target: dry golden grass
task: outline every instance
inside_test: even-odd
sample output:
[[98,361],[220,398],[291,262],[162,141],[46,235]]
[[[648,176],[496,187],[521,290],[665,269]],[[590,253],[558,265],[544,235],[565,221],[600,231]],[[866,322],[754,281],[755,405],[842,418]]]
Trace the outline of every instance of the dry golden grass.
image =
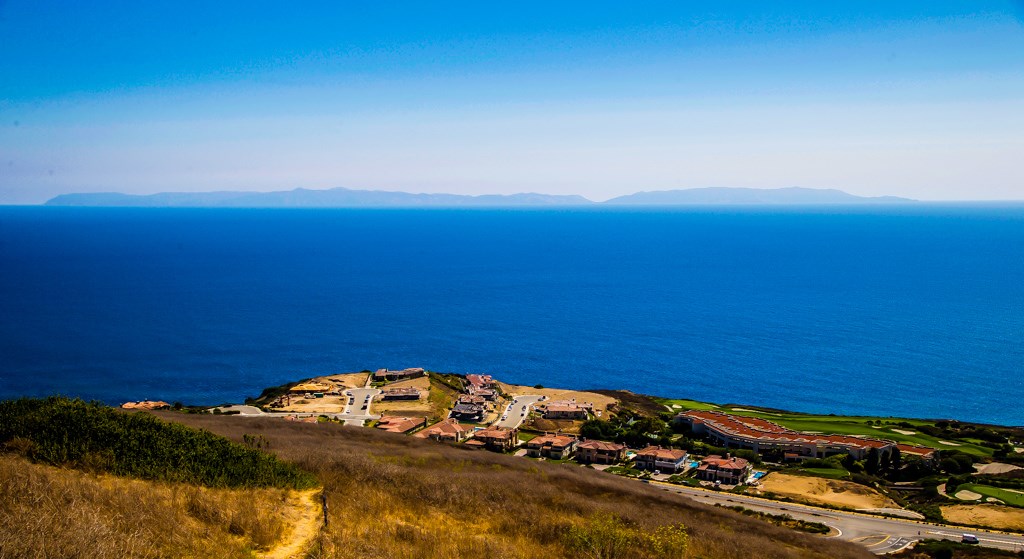
[[805,476],[796,476],[777,472],[766,475],[760,482],[759,491],[768,492],[812,504],[860,509],[881,508],[900,508],[898,504],[877,491],[863,485],[847,481]]
[[602,418],[607,418],[605,411],[611,405],[615,405],[618,401],[610,396],[598,393],[554,388],[543,388],[539,389],[528,386],[512,385],[503,383],[499,383],[503,392],[512,396],[527,395],[544,395],[550,400],[575,400],[579,403],[593,403],[593,410],[602,412]]
[[189,485],[139,481],[34,464],[20,457],[0,454],[0,558],[31,557],[96,558],[203,557],[219,558],[252,557],[251,550],[271,548],[287,530],[288,491],[276,489],[227,490],[201,488]]
[[705,506],[654,487],[577,466],[542,463],[371,430],[330,424],[306,425],[271,419],[247,419],[162,412],[158,416],[204,428],[237,440],[247,433],[263,435],[270,443],[270,451],[315,473],[323,484],[329,506],[328,527],[321,533],[310,556],[314,558],[487,558],[587,557],[574,547],[572,534],[589,533],[596,519],[613,518],[613,531],[631,541],[655,542],[671,525],[685,525],[689,544],[685,554],[656,553],[651,546],[628,545],[590,556],[627,558],[658,557],[854,558],[872,556],[854,545],[795,532],[725,510]]

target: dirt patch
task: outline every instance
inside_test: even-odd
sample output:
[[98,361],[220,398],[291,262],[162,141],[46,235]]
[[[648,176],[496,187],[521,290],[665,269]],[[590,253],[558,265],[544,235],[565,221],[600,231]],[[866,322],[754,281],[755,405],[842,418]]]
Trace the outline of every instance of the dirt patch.
[[570,420],[551,420],[540,418],[535,418],[528,423],[525,427],[539,431],[550,432],[557,432],[575,434],[579,434],[579,429],[583,422]]
[[963,524],[985,526],[1000,529],[1017,531],[1024,530],[1024,509],[988,504],[980,504],[976,505],[957,505],[941,507],[942,516],[948,521]]
[[551,388],[537,388],[526,386],[499,383],[502,391],[513,396],[526,395],[544,395],[550,400],[570,400],[575,399],[577,403],[592,403],[595,412],[601,411],[604,418],[609,405],[617,404],[617,399],[606,395],[590,392]]
[[292,492],[287,499],[285,517],[290,529],[285,534],[278,544],[266,552],[257,554],[262,559],[296,559],[305,557],[312,540],[318,533],[322,520],[322,509],[318,498],[320,490],[315,489],[299,492]]
[[315,414],[330,413],[343,413],[348,398],[344,396],[325,396],[321,398],[305,398],[301,396],[292,395],[290,398],[290,404],[276,409],[280,411],[298,413],[311,413]]
[[314,381],[334,384],[341,390],[349,388],[362,388],[365,386],[369,373],[362,372],[360,373],[351,373],[335,375],[329,375],[315,378]]
[[873,489],[852,482],[804,476],[795,476],[774,472],[761,479],[759,491],[763,493],[772,493],[813,504],[861,509],[890,508],[900,508],[898,504]]
[[374,399],[372,410],[376,414],[386,413],[390,415],[421,416],[432,414],[432,405],[430,399],[431,381],[428,376],[421,377],[389,383],[381,388],[381,391],[396,388],[415,388],[420,390],[420,398],[416,400],[382,400],[380,395]]

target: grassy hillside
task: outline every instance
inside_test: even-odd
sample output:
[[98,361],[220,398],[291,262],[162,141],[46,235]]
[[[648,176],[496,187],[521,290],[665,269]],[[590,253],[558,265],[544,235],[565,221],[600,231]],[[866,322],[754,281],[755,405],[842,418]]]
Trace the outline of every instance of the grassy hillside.
[[126,413],[100,404],[56,397],[44,399],[24,399],[0,402],[0,448],[22,454],[35,461],[53,465],[67,465],[82,469],[144,479],[186,482],[211,487],[277,487],[308,488],[316,485],[316,480],[307,473],[266,453],[209,433],[161,421],[146,413]]
[[236,440],[255,434],[266,438],[275,453],[314,473],[323,485],[329,507],[328,526],[315,541],[310,557],[407,558],[487,557],[492,558],[577,557],[633,558],[666,557],[852,558],[872,556],[859,547],[782,528],[727,510],[704,506],[660,489],[577,466],[535,462],[508,456],[444,445],[403,436],[329,424],[298,424],[272,419],[248,419],[160,412],[160,417],[207,429]]
[[168,557],[235,558],[252,557],[252,551],[268,548],[287,535],[286,522],[291,491],[280,489],[209,489],[190,485],[134,480],[36,464],[14,455],[0,455],[0,558],[47,557],[106,559]]

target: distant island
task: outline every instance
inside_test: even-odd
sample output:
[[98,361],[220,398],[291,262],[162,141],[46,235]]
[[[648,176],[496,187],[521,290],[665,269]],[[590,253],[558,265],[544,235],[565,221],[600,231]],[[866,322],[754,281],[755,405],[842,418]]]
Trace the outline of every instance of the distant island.
[[676,190],[640,192],[611,199],[603,203],[610,205],[795,205],[881,204],[914,202],[915,200],[891,196],[875,197],[863,197],[854,195],[835,189],[817,189],[796,187],[769,189],[714,187]]
[[73,193],[56,196],[44,204],[50,206],[138,207],[329,208],[388,207],[508,207],[625,206],[790,205],[840,205],[909,203],[915,200],[890,196],[878,197],[861,197],[834,189],[788,188],[766,189],[721,187],[642,192],[618,197],[599,203],[578,195],[553,195],[534,193],[495,195],[423,194],[401,192],[347,189],[339,187],[325,190],[296,189],[288,191],[260,192],[230,191],[202,192],[169,192],[144,195],[116,193]]

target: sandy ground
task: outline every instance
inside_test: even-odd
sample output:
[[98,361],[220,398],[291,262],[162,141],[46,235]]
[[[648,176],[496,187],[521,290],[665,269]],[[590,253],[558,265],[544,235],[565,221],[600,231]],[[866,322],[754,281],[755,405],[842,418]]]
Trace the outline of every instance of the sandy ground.
[[956,447],[961,446],[961,444],[953,442],[940,440],[938,442],[943,445]]
[[975,468],[978,473],[985,474],[999,474],[1021,469],[1021,467],[1009,464],[995,462],[981,465],[976,465]]
[[300,492],[294,492],[288,497],[287,519],[290,529],[276,546],[266,552],[256,554],[262,559],[295,559],[304,558],[312,540],[318,533],[322,520],[322,509],[319,499],[320,490],[313,489]]
[[984,496],[973,491],[965,490],[961,490],[954,495],[956,499],[968,501],[973,501],[981,499]]
[[325,382],[329,382],[339,387],[342,391],[347,388],[363,388],[370,373],[348,373],[337,375],[329,375],[316,378],[315,381]]
[[600,411],[603,418],[606,414],[604,412],[610,404],[614,404],[618,401],[608,396],[589,392],[550,388],[545,388],[539,389],[527,386],[511,385],[503,383],[499,383],[503,391],[514,396],[525,395],[541,395],[545,396],[550,400],[570,400],[575,399],[579,403],[592,403],[595,411]]
[[387,401],[381,400],[379,395],[375,398],[372,409],[375,414],[398,411],[404,412],[419,412],[418,415],[428,414],[432,411],[429,398],[430,384],[430,379],[426,376],[390,383],[382,387],[381,390],[386,390],[392,388],[418,388],[421,392],[421,396],[419,400],[401,400]]
[[915,431],[899,429],[891,429],[893,432],[908,436],[917,434]]
[[891,508],[900,508],[895,502],[874,490],[865,486],[845,481],[803,476],[795,476],[775,472],[769,474],[760,480],[760,491],[773,493],[811,503],[860,509]]
[[292,396],[290,405],[280,408],[276,408],[275,411],[307,413],[343,413],[345,406],[347,397],[343,396],[326,396],[322,398],[312,398],[308,399],[298,396]]
[[988,504],[982,505],[957,505],[941,507],[942,515],[947,521],[968,524],[982,525],[1000,529],[1019,531],[1024,530],[1024,509]]

